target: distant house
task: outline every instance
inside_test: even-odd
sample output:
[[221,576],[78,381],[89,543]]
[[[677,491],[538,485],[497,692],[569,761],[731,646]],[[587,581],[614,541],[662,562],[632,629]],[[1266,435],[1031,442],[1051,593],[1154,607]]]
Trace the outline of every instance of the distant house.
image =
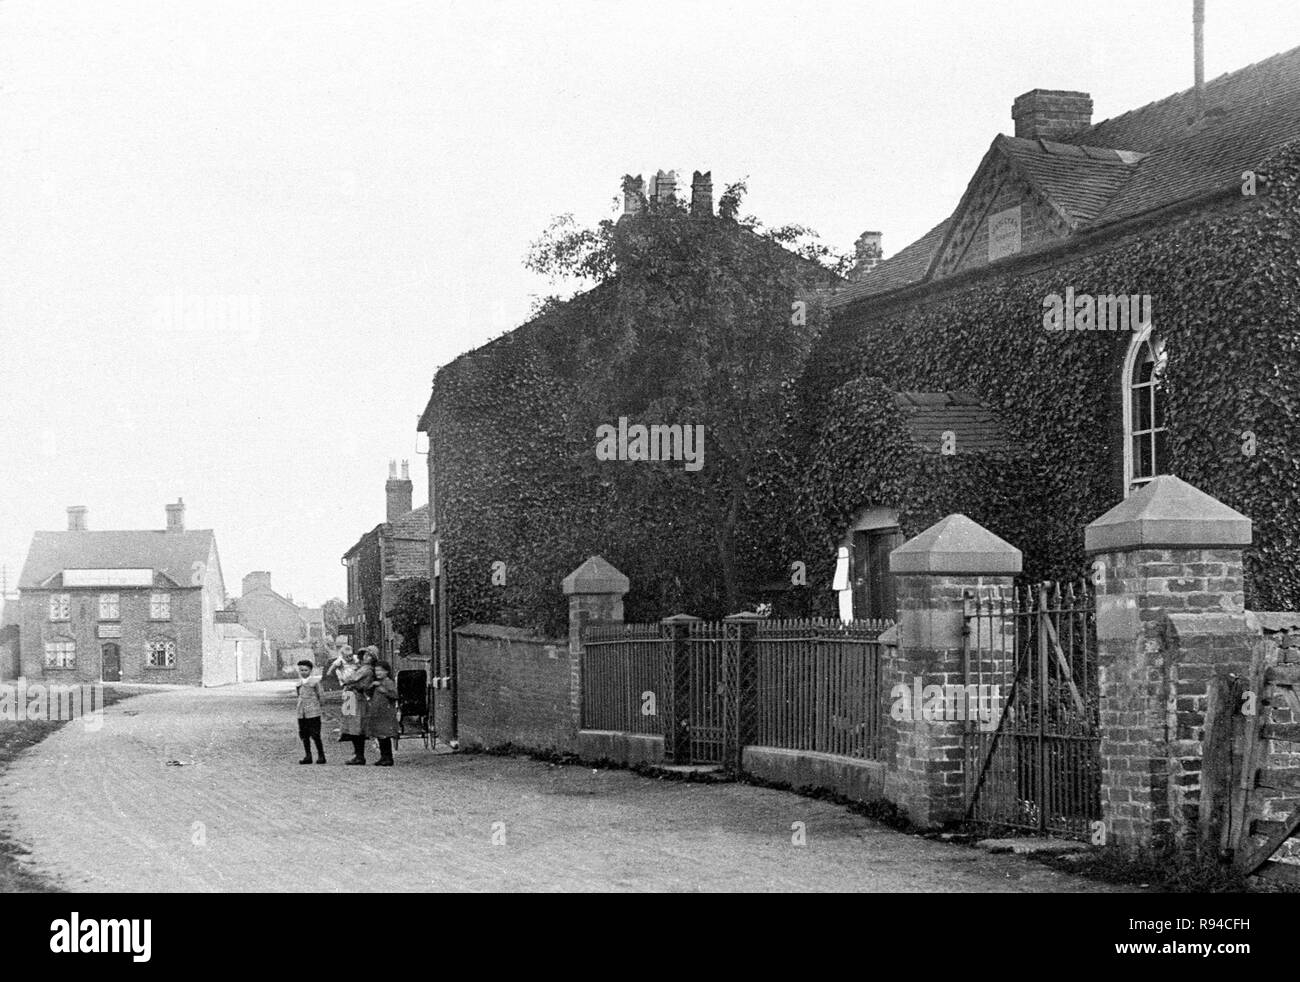
[[68,508],[68,530],[35,532],[19,582],[21,673],[29,678],[56,681],[125,681],[220,685],[236,681],[235,664],[222,655],[214,615],[224,604],[224,584],[213,531],[185,529],[183,501],[166,506],[166,530],[88,531],[86,507]]
[[233,601],[232,607],[237,613],[238,622],[255,637],[265,639],[273,655],[273,674],[277,674],[310,651],[313,640],[324,640],[323,615],[320,610],[298,605],[289,597],[276,592],[272,587],[271,573],[267,571],[253,571],[244,576],[242,582],[242,595]]
[[353,647],[377,646],[387,659],[396,663],[402,638],[392,628],[390,612],[403,586],[412,580],[427,579],[429,572],[429,510],[427,505],[412,509],[413,487],[407,462],[403,460],[400,478],[395,461],[390,463],[389,477],[386,483],[386,520],[361,537],[344,555],[343,562],[347,569],[348,585],[347,599]]

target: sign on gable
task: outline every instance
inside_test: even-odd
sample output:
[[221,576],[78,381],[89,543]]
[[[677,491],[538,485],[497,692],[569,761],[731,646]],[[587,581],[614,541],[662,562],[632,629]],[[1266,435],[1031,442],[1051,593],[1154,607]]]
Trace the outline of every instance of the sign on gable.
[[988,218],[988,258],[989,262],[1020,252],[1022,247],[1021,228],[1021,210],[1019,205],[992,215]]

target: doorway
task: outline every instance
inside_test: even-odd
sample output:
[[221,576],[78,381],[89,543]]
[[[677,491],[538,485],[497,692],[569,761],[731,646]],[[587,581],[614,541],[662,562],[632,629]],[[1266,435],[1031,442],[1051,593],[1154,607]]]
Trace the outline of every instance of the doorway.
[[853,532],[851,567],[853,595],[853,615],[856,620],[897,619],[897,609],[894,580],[889,568],[889,553],[903,543],[901,531],[896,527]]
[[102,667],[102,682],[121,682],[121,662],[119,645],[110,642],[103,645],[101,649]]

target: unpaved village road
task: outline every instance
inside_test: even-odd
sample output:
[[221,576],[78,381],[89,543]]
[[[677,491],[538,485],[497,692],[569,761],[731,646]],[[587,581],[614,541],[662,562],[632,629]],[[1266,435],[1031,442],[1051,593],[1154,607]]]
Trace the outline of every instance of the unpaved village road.
[[[327,766],[299,766],[291,682],[275,681],[205,690],[170,688],[109,707],[98,733],[74,721],[21,755],[0,779],[0,823],[30,851],[32,869],[66,889],[115,891],[600,890],[857,890],[906,892],[999,891],[1098,891],[1114,889],[1047,869],[1021,857],[999,856],[896,832],[832,804],[739,784],[704,785],[652,780],[627,772],[556,766],[524,759],[428,753],[415,742],[400,747],[395,768],[345,767],[343,750],[326,731]],[[791,844],[794,822],[806,827],[806,846]]]

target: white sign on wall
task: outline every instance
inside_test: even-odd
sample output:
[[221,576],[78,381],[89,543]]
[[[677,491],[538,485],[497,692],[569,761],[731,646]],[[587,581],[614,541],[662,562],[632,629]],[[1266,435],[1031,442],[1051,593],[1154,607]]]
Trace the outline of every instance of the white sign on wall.
[[114,623],[102,623],[98,625],[98,637],[102,639],[121,638],[122,634],[121,625]]
[[63,587],[130,586],[152,586],[154,571],[150,569],[64,569],[63,574]]
[[988,258],[989,262],[1020,252],[1022,247],[1021,230],[1021,210],[1019,205],[992,215],[988,218]]

